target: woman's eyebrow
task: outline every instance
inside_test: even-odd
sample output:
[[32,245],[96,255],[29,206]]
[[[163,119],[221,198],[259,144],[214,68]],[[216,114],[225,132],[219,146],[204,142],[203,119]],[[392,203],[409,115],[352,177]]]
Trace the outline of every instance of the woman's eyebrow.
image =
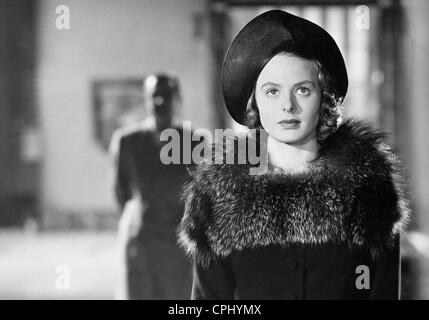
[[[293,85],[296,87],[305,84],[310,84],[316,87],[316,85],[313,81],[309,80],[304,80],[299,82]],[[272,86],[281,87],[282,85],[278,83],[272,82],[267,82],[263,84],[262,84],[260,88],[262,89],[263,88],[266,86]]]
[[274,86],[281,87],[281,85],[277,83],[271,82],[267,82],[263,84],[262,84],[260,88],[262,88],[266,86]]
[[294,86],[299,86],[305,84],[310,84],[314,86],[316,86],[316,85],[313,81],[307,80],[303,80],[305,81],[301,81],[295,84]]

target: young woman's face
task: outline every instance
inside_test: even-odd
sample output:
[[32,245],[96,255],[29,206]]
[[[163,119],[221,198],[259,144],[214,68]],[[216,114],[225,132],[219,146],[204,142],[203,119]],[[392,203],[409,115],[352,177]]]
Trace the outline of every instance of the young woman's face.
[[256,82],[255,97],[259,111],[261,123],[270,136],[279,141],[290,144],[302,144],[312,139],[316,138],[318,121],[321,102],[321,89],[319,85],[317,72],[315,64],[311,61],[295,56],[283,54],[278,54],[271,59],[262,70]]

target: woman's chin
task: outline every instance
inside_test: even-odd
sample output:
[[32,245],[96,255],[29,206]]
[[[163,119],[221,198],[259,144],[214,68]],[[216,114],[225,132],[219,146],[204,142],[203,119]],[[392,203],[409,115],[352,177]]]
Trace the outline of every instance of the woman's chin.
[[303,127],[294,129],[282,129],[278,130],[277,128],[268,132],[272,138],[280,142],[290,144],[306,144],[309,140],[316,139],[316,130],[310,132]]
[[285,138],[274,138],[278,141],[282,143],[294,145],[299,143],[300,141],[299,139]]
[[276,133],[272,135],[273,138],[278,141],[283,143],[292,144],[296,144],[301,142],[304,138],[304,136],[303,135],[298,133],[298,132],[283,132],[279,133]]

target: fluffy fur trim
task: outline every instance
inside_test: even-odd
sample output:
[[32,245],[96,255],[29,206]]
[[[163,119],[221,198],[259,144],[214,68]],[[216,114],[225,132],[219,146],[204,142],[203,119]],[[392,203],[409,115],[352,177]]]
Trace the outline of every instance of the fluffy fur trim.
[[[292,243],[310,244],[347,243],[351,249],[366,248],[375,256],[392,246],[395,235],[404,227],[408,214],[408,202],[405,195],[402,171],[397,155],[383,141],[383,135],[362,122],[354,119],[343,122],[322,144],[317,158],[309,163],[305,171],[293,173],[280,171],[272,168],[260,175],[249,175],[249,164],[202,164],[195,169],[182,194],[182,199],[185,203],[184,215],[178,230],[179,242],[191,256],[206,262],[215,257],[225,257],[238,250],[274,244],[285,246]],[[249,136],[232,135],[228,141],[253,138]],[[231,143],[222,145],[224,157],[230,150]],[[215,150],[220,145],[214,145]]]

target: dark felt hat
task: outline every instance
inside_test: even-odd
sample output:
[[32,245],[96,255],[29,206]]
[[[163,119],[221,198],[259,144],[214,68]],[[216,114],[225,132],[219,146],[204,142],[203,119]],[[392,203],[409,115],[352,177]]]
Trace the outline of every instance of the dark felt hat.
[[348,80],[346,68],[342,55],[336,43],[329,33],[319,26],[307,20],[280,10],[271,10],[260,15],[253,19],[240,31],[231,44],[225,57],[222,68],[222,86],[226,106],[232,118],[240,124],[244,124],[244,117],[248,101],[256,83],[257,78],[267,62],[278,53],[282,51],[292,52],[304,58],[318,60],[331,77],[334,90],[338,98],[344,98],[348,85]]

